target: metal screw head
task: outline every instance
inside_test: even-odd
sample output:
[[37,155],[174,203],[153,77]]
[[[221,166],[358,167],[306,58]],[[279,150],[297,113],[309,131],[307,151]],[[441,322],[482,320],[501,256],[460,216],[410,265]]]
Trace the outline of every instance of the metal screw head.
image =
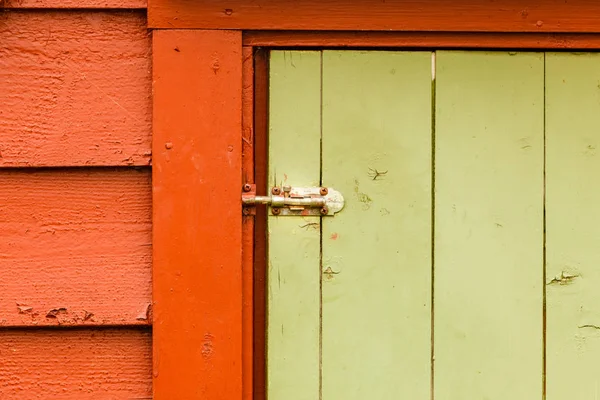
[[272,194],[275,195],[280,195],[281,193],[281,188],[277,187],[273,187],[272,190]]
[[326,207],[322,207],[320,211],[322,215],[327,215],[328,213],[328,208]]
[[250,192],[252,189],[252,185],[247,183],[243,185],[243,191],[246,192]]
[[321,187],[320,189],[320,193],[323,197],[324,196],[328,194],[328,189],[325,187]]
[[272,208],[271,211],[273,215],[280,215],[281,211],[280,208]]
[[250,215],[250,210],[246,208],[243,208],[243,215]]

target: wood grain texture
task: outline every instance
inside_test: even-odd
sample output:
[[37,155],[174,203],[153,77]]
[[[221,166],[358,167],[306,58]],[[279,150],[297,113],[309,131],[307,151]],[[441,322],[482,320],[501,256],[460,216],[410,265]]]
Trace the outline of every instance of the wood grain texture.
[[0,330],[0,397],[4,400],[45,399],[77,400],[94,399],[148,399],[151,394],[151,333],[146,330],[121,329],[117,330],[76,330]]
[[[268,219],[268,262],[267,307],[268,313],[267,336],[267,399],[307,400],[319,398],[320,386],[320,217],[278,217],[270,215]],[[271,185],[319,186],[320,181],[321,89],[321,51],[272,51],[270,65],[269,132],[269,181]]]
[[[254,272],[254,215],[244,215],[242,222],[242,257],[243,313],[243,341],[242,345],[243,357],[243,370],[242,374],[243,400],[253,400],[253,332],[254,296],[253,292],[254,286],[253,276]],[[243,64],[242,77],[242,125],[243,129],[242,144],[242,168],[243,184],[254,184],[254,143],[253,139],[254,133],[253,125],[254,119],[254,109],[253,105],[254,99],[254,68],[253,47],[247,46],[242,49]]]
[[[265,400],[266,392],[266,333],[267,317],[266,300],[267,266],[267,212],[266,207],[257,207],[254,225],[254,274],[253,301],[254,309],[253,313],[254,331],[253,384],[254,400]],[[254,160],[254,178],[258,194],[263,195],[267,194],[268,167],[268,121],[269,49],[254,49],[254,134],[253,138]]]
[[154,312],[154,399],[238,399],[242,397],[242,338],[243,334],[242,227],[241,191],[242,183],[242,56],[241,33],[226,31],[172,31],[154,31],[153,44],[154,88],[153,149],[153,290]]
[[433,31],[523,32],[600,32],[600,3],[588,0],[507,0],[491,1],[457,0],[452,2],[444,0],[417,0],[413,1],[393,0],[336,1],[306,0],[260,0],[256,1],[240,0],[207,0],[200,2],[189,0],[150,0],[149,5],[149,27],[154,28],[184,28],[270,30],[312,30]]
[[323,184],[344,193],[346,204],[343,211],[334,217],[323,218],[322,352],[323,399],[430,399],[431,351],[431,198],[432,167],[431,94],[431,52],[325,51],[323,57],[323,126],[322,142]]
[[0,229],[2,236],[0,243],[0,280],[3,284],[0,293],[0,326],[60,325],[123,325],[151,323],[148,313],[151,299],[151,189],[150,172],[146,170],[101,169],[97,170],[0,170]]
[[596,399],[600,394],[600,383],[598,377],[600,366],[600,255],[598,248],[600,237],[598,226],[600,218],[600,192],[596,184],[600,176],[599,139],[597,133],[600,129],[600,54],[547,53],[546,58],[546,233],[547,264],[546,269],[547,345],[547,400],[572,399]]
[[248,46],[267,47],[348,47],[359,48],[363,47],[432,48],[440,49],[451,48],[475,49],[479,48],[514,49],[600,49],[600,36],[595,34],[575,33],[479,33],[451,32],[373,32],[323,31],[319,32],[307,31],[248,31],[243,33],[243,43]]
[[543,267],[544,135],[544,61],[542,53],[479,52],[475,53],[439,51],[437,55],[436,83],[435,164],[434,312],[435,400],[489,399],[494,400],[514,399],[518,400],[542,398],[543,334]]
[[147,32],[145,15],[141,12],[6,11],[0,14],[0,129],[0,167],[34,166],[129,165],[148,165],[151,161],[151,124],[150,39]]
[[42,9],[145,9],[147,6],[147,0],[77,0],[4,0],[4,8],[19,8]]

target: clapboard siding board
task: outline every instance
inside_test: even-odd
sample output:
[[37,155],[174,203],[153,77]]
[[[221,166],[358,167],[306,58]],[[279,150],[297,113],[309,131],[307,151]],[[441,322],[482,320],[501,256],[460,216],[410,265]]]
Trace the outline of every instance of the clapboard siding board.
[[82,1],[74,0],[5,0],[4,8],[11,8],[54,9],[145,9],[147,6],[147,0],[86,0]]
[[0,397],[4,400],[42,399],[81,400],[90,399],[151,399],[151,373],[152,359],[150,331],[145,329],[88,329],[82,330],[4,330],[0,332]]
[[65,325],[113,325],[150,324],[151,280],[151,178],[149,169],[39,170],[30,172],[22,170],[0,170],[0,229],[2,236],[0,243],[0,280],[3,284],[0,293],[0,326]]
[[600,254],[598,244],[600,240],[600,232],[598,228],[600,195],[596,182],[600,179],[600,159],[598,155],[600,122],[599,94],[600,90],[600,54],[547,53],[546,58],[546,225],[547,270],[546,275],[547,326],[547,400],[571,399],[580,400],[598,398],[600,391],[598,372],[600,368]]
[[151,159],[151,59],[150,39],[144,13],[140,11],[83,12],[79,11],[19,11],[9,10],[0,13],[0,128],[0,167],[43,166],[150,165]]

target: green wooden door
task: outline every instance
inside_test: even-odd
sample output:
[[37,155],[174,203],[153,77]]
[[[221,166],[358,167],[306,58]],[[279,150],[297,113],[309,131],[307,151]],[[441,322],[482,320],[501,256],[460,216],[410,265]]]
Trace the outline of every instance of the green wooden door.
[[447,400],[598,399],[600,360],[600,238],[595,209],[600,193],[593,184],[600,170],[596,155],[600,134],[600,57],[594,54],[480,52],[272,51],[270,65],[270,106],[269,171],[271,185],[328,186],[343,192],[347,206],[334,217],[268,217],[268,252],[267,391],[269,400],[426,399]]

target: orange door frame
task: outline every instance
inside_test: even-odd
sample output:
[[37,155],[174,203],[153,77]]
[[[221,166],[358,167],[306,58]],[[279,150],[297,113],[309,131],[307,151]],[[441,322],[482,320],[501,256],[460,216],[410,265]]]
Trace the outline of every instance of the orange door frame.
[[154,399],[200,399],[247,400],[264,398],[264,324],[265,214],[242,215],[241,196],[243,184],[255,184],[259,192],[266,188],[267,83],[267,48],[414,48],[599,50],[600,46],[600,3],[584,0],[532,0],[460,1],[424,0],[414,2],[370,0],[348,2],[341,0],[208,0],[200,2],[189,0],[149,0],[149,26],[154,29],[153,44],[153,387]]

